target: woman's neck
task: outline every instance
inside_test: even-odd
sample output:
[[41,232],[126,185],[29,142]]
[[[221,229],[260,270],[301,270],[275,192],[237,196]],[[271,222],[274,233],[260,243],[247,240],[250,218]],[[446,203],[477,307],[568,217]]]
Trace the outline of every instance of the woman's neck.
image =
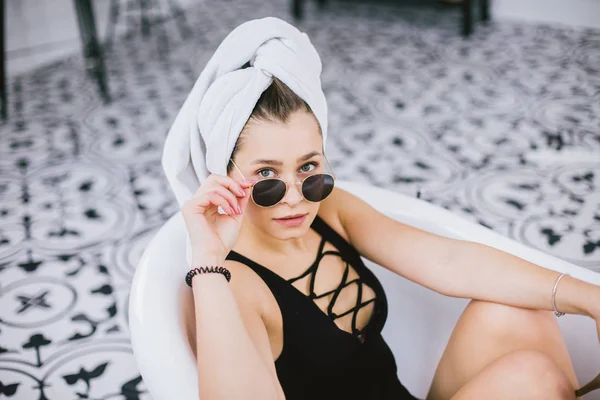
[[313,252],[309,235],[305,233],[301,236],[296,238],[280,239],[267,234],[265,231],[248,222],[242,226],[235,247],[236,251],[252,254],[264,254],[273,257],[288,257],[296,255],[303,255]]

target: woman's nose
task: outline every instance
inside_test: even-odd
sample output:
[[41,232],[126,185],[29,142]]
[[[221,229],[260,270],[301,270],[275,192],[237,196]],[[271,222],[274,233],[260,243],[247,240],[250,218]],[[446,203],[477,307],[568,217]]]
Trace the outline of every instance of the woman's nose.
[[288,180],[288,189],[286,194],[283,200],[289,204],[296,204],[302,201],[303,199],[302,191],[301,186],[301,182],[296,182],[290,183]]

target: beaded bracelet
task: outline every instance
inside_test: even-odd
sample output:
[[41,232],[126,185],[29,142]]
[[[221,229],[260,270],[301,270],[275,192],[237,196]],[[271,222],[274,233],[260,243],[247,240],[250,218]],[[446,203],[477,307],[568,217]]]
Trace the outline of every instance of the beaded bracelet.
[[209,266],[207,267],[194,267],[187,273],[185,277],[185,281],[188,286],[192,287],[192,278],[198,274],[211,272],[216,273],[222,273],[226,278],[229,283],[231,276],[229,271],[225,267],[219,266]]

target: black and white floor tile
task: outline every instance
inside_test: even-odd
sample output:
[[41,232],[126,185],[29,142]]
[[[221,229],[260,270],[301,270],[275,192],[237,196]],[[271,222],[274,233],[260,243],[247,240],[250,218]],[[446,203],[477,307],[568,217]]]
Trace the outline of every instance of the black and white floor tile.
[[[253,0],[201,3],[186,12],[186,22],[194,34],[188,39],[181,38],[177,21],[168,21],[147,40],[134,36],[116,41],[107,60],[113,103],[103,104],[92,81],[86,78],[78,55],[9,80],[11,119],[0,126],[0,397],[19,399],[151,399],[136,367],[128,339],[127,310],[129,287],[139,256],[152,235],[178,208],[164,178],[159,161],[166,132],[201,69],[226,33],[248,19],[272,15],[291,21],[286,4]],[[331,2],[328,11],[308,10],[306,20],[295,24],[311,37],[324,62],[322,79],[330,109],[329,157],[338,177],[370,183],[412,195],[421,187],[425,199],[508,236],[600,273],[600,34],[598,30],[504,22],[478,27],[474,35],[466,40],[458,35],[458,14],[448,9],[429,9]]]

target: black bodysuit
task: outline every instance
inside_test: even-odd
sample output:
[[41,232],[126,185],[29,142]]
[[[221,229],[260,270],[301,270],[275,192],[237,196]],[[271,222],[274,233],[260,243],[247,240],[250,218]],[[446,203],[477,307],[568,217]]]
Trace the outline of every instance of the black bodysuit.
[[[272,292],[281,310],[283,323],[283,351],[275,362],[276,371],[287,400],[355,400],[416,400],[400,382],[397,376],[397,368],[393,354],[381,335],[387,316],[387,301],[384,290],[377,278],[364,264],[357,250],[317,215],[310,227],[322,236],[317,259],[301,276],[287,280],[267,268],[232,250],[226,258],[244,263],[254,270],[265,282]],[[321,260],[327,254],[337,255],[347,263],[342,282],[335,290],[317,296],[314,292],[314,276]],[[337,294],[355,281],[358,286],[357,306],[339,315],[335,315],[332,311]],[[362,330],[356,329],[356,315],[359,309],[375,300],[375,306],[369,321]],[[354,313],[352,320],[353,333],[342,330],[333,320],[352,312]],[[303,278],[310,273],[310,296],[305,295],[291,283]],[[327,316],[312,299],[328,295],[334,292]],[[363,282],[375,291],[375,298],[361,303],[361,291]],[[347,282],[348,264],[352,265],[360,278]],[[326,240],[340,251],[323,251]]]

